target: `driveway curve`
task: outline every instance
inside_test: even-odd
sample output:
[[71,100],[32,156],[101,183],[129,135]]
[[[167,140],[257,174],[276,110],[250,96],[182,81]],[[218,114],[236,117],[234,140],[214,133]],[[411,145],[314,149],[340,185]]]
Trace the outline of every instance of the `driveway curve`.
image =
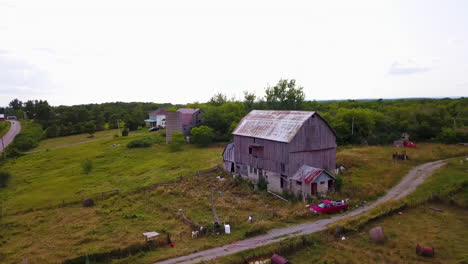
[[339,215],[326,219],[322,219],[314,222],[310,222],[279,229],[274,229],[263,235],[239,241],[223,246],[201,251],[187,255],[166,260],[154,263],[163,264],[192,264],[210,260],[229,255],[245,250],[259,247],[278,242],[288,238],[310,234],[325,230],[328,225],[336,221],[363,213],[387,201],[400,199],[406,196],[410,193],[426,179],[435,170],[445,165],[448,160],[440,160],[420,165],[414,168],[404,177],[400,183],[389,190],[385,195],[374,202],[367,205],[351,211],[345,214]]
[[16,120],[12,121],[9,120],[4,122],[10,122],[11,124],[11,126],[8,132],[5,134],[0,142],[0,152],[3,152],[4,148],[5,148],[13,141],[16,136],[21,130],[21,126],[20,122]]

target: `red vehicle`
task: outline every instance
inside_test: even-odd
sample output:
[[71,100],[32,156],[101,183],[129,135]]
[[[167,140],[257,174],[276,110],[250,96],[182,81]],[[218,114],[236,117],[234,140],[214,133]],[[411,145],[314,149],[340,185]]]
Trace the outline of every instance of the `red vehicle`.
[[348,204],[343,201],[335,201],[323,200],[320,204],[309,207],[311,208],[309,209],[315,213],[318,213],[329,214],[338,212],[343,211],[348,209]]
[[416,143],[415,145],[412,141],[405,140],[407,141],[404,141],[404,147],[410,147],[411,148],[416,147]]

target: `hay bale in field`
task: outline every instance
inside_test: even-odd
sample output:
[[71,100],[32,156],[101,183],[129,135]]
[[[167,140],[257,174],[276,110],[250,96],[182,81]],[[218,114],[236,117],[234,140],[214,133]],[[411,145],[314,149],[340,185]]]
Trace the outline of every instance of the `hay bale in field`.
[[434,248],[423,246],[422,246],[418,244],[417,243],[416,250],[417,255],[427,257],[434,257],[435,253],[435,252]]
[[384,243],[386,240],[386,238],[383,231],[383,227],[379,226],[380,227],[375,227],[370,230],[369,233],[370,237],[373,242],[377,244],[378,243]]
[[85,199],[84,199],[82,203],[83,207],[93,207],[94,205],[95,204],[93,199],[91,198],[87,198]]

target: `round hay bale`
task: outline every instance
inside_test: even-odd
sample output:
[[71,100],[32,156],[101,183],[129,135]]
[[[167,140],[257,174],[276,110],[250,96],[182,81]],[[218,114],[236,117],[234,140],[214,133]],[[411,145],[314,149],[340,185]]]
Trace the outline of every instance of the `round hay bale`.
[[84,199],[82,203],[83,205],[83,207],[93,207],[94,205],[94,200],[91,198],[87,198],[85,199]]
[[383,231],[383,227],[379,226],[380,227],[375,227],[370,230],[369,233],[371,240],[375,243],[384,243],[386,240],[386,238]]
[[418,244],[417,243],[416,250],[417,255],[427,257],[434,257],[435,253],[435,252],[434,248],[430,247],[422,246]]

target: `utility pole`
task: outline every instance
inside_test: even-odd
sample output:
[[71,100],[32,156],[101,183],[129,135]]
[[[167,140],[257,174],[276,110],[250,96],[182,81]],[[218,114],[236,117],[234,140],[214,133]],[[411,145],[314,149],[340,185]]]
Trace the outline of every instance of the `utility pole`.
[[352,135],[354,135],[354,117],[352,117]]

